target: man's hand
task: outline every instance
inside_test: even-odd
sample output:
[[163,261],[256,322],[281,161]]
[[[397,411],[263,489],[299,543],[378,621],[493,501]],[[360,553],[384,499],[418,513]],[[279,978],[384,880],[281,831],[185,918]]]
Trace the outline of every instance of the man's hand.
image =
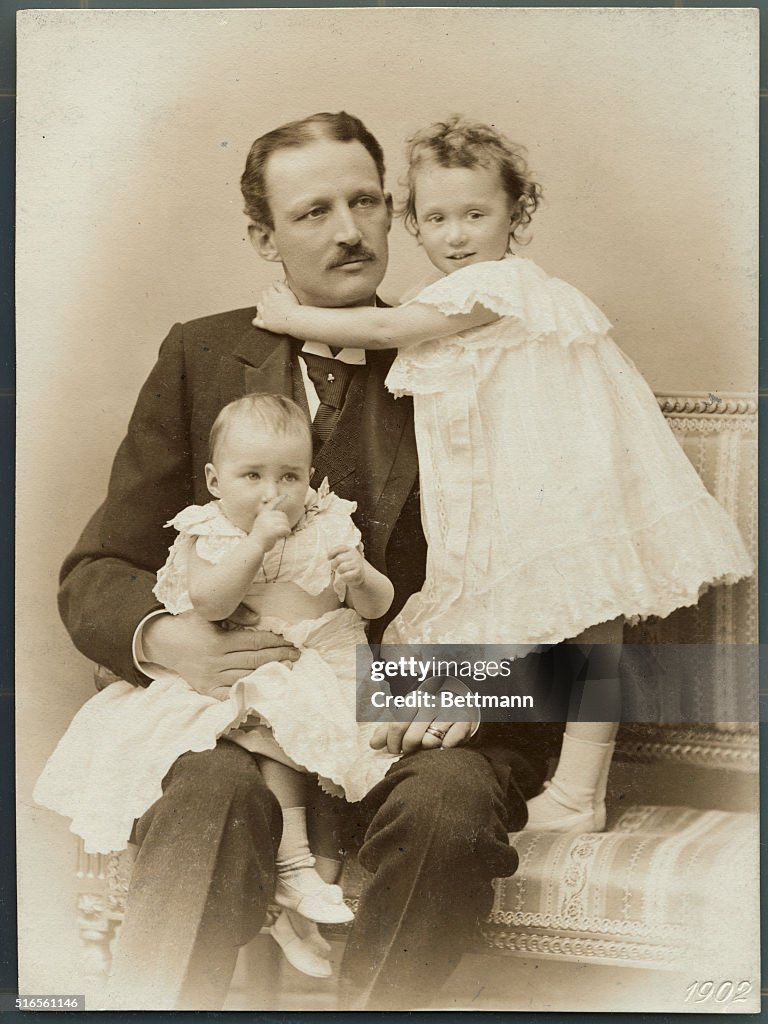
[[287,329],[289,316],[292,309],[299,305],[298,301],[288,285],[282,282],[275,282],[263,290],[257,300],[258,316],[252,320],[254,326],[276,333],[290,333]]
[[[371,747],[375,749],[387,749],[392,755],[412,753],[420,749],[453,748],[466,743],[473,733],[476,722],[442,720],[438,711],[432,721],[416,720],[424,717],[424,709],[413,708],[410,721],[382,724],[376,729],[370,741]],[[442,689],[446,679],[439,677],[430,677],[424,681],[418,689],[435,695]]]
[[[457,747],[467,742],[472,733],[473,723],[467,722],[441,722],[436,720],[432,722],[418,721],[383,724],[376,729],[370,741],[370,746],[375,749],[387,749],[392,755],[412,753],[420,749],[432,749]],[[444,733],[443,738],[427,731],[429,729]]]
[[283,638],[266,630],[225,630],[206,620],[192,610],[176,616],[159,615],[149,620],[143,628],[142,641],[144,655],[148,662],[178,674],[196,691],[207,696],[226,697],[226,692],[235,682],[256,669],[272,661],[293,662],[299,657],[299,652]]
[[363,585],[365,577],[365,561],[363,555],[357,547],[337,546],[330,551],[328,556],[332,569],[345,585],[352,587],[359,587]]

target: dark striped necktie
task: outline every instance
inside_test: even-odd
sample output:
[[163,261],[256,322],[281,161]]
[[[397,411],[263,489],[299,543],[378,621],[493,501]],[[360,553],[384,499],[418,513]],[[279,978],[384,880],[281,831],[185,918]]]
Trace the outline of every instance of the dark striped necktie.
[[359,366],[302,351],[299,356],[305,361],[309,377],[315,387],[320,402],[312,426],[314,447],[316,452],[326,443],[339,419],[351,380]]

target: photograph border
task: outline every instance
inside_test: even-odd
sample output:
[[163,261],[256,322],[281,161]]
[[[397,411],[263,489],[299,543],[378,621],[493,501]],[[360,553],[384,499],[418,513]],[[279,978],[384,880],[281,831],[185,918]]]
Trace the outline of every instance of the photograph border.
[[[142,2],[41,2],[20,3],[16,0],[0,13],[0,240],[0,338],[0,436],[8,440],[0,464],[3,485],[0,506],[0,536],[6,539],[0,557],[0,668],[7,680],[13,679],[14,493],[14,468],[11,444],[15,415],[14,386],[15,381],[13,228],[15,213],[15,32],[14,17],[16,10],[91,9],[136,9],[193,10],[262,9],[276,7],[319,8],[485,6],[517,8],[528,7],[594,7],[588,3],[540,4],[342,3],[336,2],[289,4],[206,3],[193,0],[160,3]],[[4,683],[0,705],[0,879],[0,999],[15,993],[17,984],[17,960],[14,747],[14,691],[11,683]],[[763,301],[763,275],[760,280],[759,455],[759,583],[761,666],[761,705],[768,695],[765,649],[768,638],[768,587],[765,570],[768,553],[768,520],[764,512],[768,498],[768,368]],[[760,777],[761,851],[768,842],[767,802],[768,776],[768,723],[760,721]],[[760,857],[763,985],[761,1014],[752,1019],[764,1019],[768,989],[768,961],[765,894],[768,890],[768,869],[765,856]],[[648,3],[621,6],[656,8],[701,7],[720,8],[745,8],[747,4]],[[464,1011],[462,1019],[476,1016],[478,1020],[506,1019],[506,1011]],[[543,1022],[569,1019],[573,1013],[531,1011],[531,1018]],[[761,197],[764,193],[762,172],[768,152],[765,128],[761,126]],[[765,74],[761,62],[760,89],[761,111],[768,97]],[[284,1012],[252,1011],[267,1021],[282,1021]],[[29,1018],[0,1004],[0,1013],[7,1019]],[[761,258],[768,256],[768,244],[763,235],[765,213],[761,213]],[[107,1011],[107,1019],[121,1020],[136,1011]],[[164,1021],[168,1014],[148,1010],[142,1014],[152,1020]],[[357,1012],[347,1015],[358,1019],[381,1016],[381,1012]],[[765,33],[766,0],[757,5],[762,15],[761,36]],[[638,1013],[615,1013],[616,1020],[638,1019]],[[712,1014],[685,1014],[691,1020],[712,1020]],[[77,1012],[59,1016],[67,1020],[88,1018]],[[407,1019],[412,1013],[388,1013],[387,1017]],[[317,1016],[322,1019],[321,1011],[308,1011],[301,1016]],[[194,1016],[209,1017],[210,1013],[197,1012]],[[765,61],[767,48],[763,47],[761,61]]]

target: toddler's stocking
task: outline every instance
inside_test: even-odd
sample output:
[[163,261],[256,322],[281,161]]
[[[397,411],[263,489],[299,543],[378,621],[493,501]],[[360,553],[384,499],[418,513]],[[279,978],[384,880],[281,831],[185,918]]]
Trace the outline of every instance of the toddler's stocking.
[[[605,827],[605,796],[609,769],[614,747],[614,741],[600,742],[573,735],[573,727],[569,723],[565,733],[559,761],[554,776],[543,793],[528,801],[529,818],[525,829],[576,833],[600,831]],[[600,723],[604,729],[616,732],[612,723]]]

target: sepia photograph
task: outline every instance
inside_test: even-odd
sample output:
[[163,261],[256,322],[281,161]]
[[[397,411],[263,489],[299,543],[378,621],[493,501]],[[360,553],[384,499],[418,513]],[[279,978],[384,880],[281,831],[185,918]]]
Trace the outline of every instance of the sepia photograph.
[[110,1011],[561,1011],[736,1014],[760,1012],[757,526],[758,211],[758,10],[743,8],[387,8],[21,11],[18,15],[17,226],[16,780],[19,993],[62,1008]]

